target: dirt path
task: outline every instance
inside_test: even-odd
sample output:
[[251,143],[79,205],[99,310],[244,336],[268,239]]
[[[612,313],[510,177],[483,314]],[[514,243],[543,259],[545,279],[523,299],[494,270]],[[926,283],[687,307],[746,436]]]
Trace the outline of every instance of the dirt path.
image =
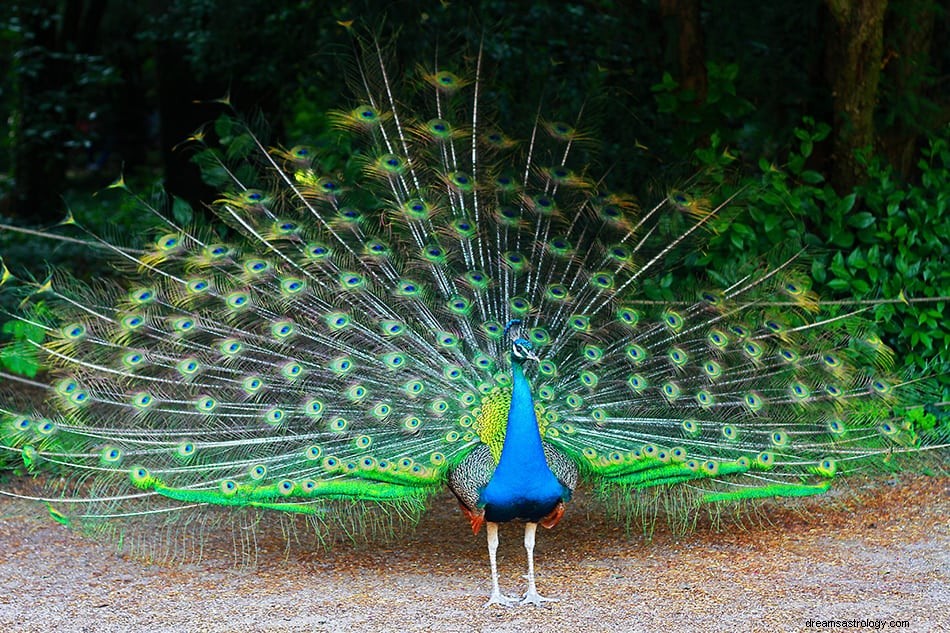
[[[844,495],[769,505],[765,520],[748,522],[747,528],[718,532],[704,528],[680,540],[661,529],[649,545],[600,519],[595,502],[581,498],[555,530],[541,532],[536,551],[540,592],[561,599],[542,608],[483,608],[489,587],[484,535],[474,539],[449,497],[437,505],[404,541],[390,544],[338,547],[329,552],[295,548],[283,555],[280,543],[262,543],[259,564],[253,569],[234,569],[230,540],[210,538],[201,564],[161,566],[116,554],[114,548],[70,532],[50,520],[42,507],[0,498],[0,631],[381,631],[611,631],[808,631],[808,619],[908,621],[905,631],[950,631],[950,479],[906,476],[898,482],[879,481]],[[503,526],[499,561],[503,590],[523,592],[524,554],[519,526]]]

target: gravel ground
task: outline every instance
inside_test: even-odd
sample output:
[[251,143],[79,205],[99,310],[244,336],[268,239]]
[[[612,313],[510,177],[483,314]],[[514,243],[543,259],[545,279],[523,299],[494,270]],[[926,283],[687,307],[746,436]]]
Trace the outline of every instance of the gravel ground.
[[[484,533],[474,538],[451,498],[438,499],[417,528],[400,541],[379,545],[340,546],[328,551],[297,546],[288,549],[278,537],[261,537],[256,567],[234,567],[231,535],[209,535],[200,564],[160,565],[116,553],[115,547],[75,534],[50,520],[43,507],[0,497],[0,631],[271,631],[562,631],[581,626],[586,631],[805,631],[809,620],[906,620],[905,631],[950,631],[950,479],[907,475],[898,482],[879,480],[841,494],[791,502],[772,502],[740,526],[717,532],[704,525],[687,537],[677,538],[661,528],[649,544],[602,519],[596,503],[582,494],[556,529],[539,533],[536,557],[540,593],[561,599],[543,607],[483,608],[490,587]],[[523,592],[524,555],[520,525],[502,526],[499,560],[502,588],[511,594]]]

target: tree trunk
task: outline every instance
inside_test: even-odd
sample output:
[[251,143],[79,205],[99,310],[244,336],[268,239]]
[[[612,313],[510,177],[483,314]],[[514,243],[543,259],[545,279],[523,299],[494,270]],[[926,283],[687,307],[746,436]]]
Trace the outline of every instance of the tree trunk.
[[873,117],[878,100],[878,91],[883,53],[884,17],[888,0],[825,0],[832,18],[832,31],[827,40],[827,66],[830,76],[834,113],[833,144],[834,160],[830,182],[839,193],[846,193],[862,180],[863,172],[856,155],[856,151],[873,146],[875,134]]
[[916,166],[922,130],[935,129],[939,123],[922,105],[927,97],[927,84],[937,9],[935,0],[899,0],[892,4],[887,19],[886,29],[889,46],[885,56],[884,72],[889,79],[893,97],[887,109],[896,113],[896,120],[881,135],[882,150],[891,164],[906,178]]
[[664,20],[667,36],[667,58],[677,68],[678,74],[675,78],[683,89],[694,91],[696,104],[705,101],[707,89],[707,78],[703,31],[700,19],[700,0],[660,0],[660,13]]

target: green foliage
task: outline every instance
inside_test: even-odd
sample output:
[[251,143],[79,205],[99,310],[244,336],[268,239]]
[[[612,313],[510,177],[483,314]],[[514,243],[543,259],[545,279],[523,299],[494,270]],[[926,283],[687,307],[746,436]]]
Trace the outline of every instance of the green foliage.
[[[897,352],[899,374],[926,377],[947,400],[950,395],[950,331],[947,301],[912,302],[916,299],[950,296],[950,264],[946,245],[950,242],[950,149],[950,127],[931,135],[918,163],[919,177],[912,182],[901,178],[882,156],[863,155],[867,177],[855,190],[840,196],[827,182],[815,153],[832,133],[829,125],[806,116],[793,133],[794,139],[781,163],[758,156],[757,171],[743,161],[744,131],[728,124],[734,117],[751,113],[752,105],[733,95],[741,78],[736,67],[709,64],[710,98],[698,104],[693,93],[681,89],[668,73],[653,89],[659,110],[681,122],[678,132],[670,138],[673,150],[687,151],[691,146],[694,160],[701,170],[697,185],[715,190],[714,201],[730,200],[735,212],[725,213],[710,224],[703,254],[693,261],[695,268],[689,275],[707,274],[714,278],[737,262],[762,257],[778,259],[803,248],[807,249],[815,291],[825,300],[844,302],[839,311],[869,309],[868,318],[877,323],[883,337]],[[664,279],[664,286],[674,285],[674,279]]]
[[654,85],[652,89],[659,113],[672,116],[675,122],[671,129],[672,133],[667,140],[669,152],[675,155],[688,155],[696,148],[703,145],[703,140],[716,135],[729,144],[734,145],[742,140],[744,128],[731,126],[756,109],[752,103],[737,94],[736,85],[739,69],[738,64],[721,64],[711,60],[707,65],[707,95],[701,101],[694,91],[682,89],[669,72],[663,74],[661,82]]
[[[872,296],[871,289],[879,286],[881,295],[888,297],[950,297],[950,259],[947,254],[950,241],[950,160],[950,127],[924,147],[919,165],[921,175],[919,184],[901,183],[890,166],[877,159],[867,160],[869,181],[856,192],[863,198],[865,213],[851,215],[851,224],[857,229],[855,243],[850,253],[837,252],[832,260],[834,280],[847,283],[854,297]],[[897,342],[908,366],[940,372],[945,388],[950,389],[950,317],[946,300],[932,303],[879,305],[874,309],[874,318]]]
[[[919,161],[920,181],[906,182],[880,157],[864,157],[867,180],[847,195],[838,195],[809,163],[816,145],[827,139],[830,127],[806,118],[803,126],[795,130],[796,144],[781,167],[760,159],[758,174],[748,174],[732,185],[724,181],[717,196],[721,199],[739,193],[735,203],[743,212],[725,216],[714,223],[704,256],[696,263],[714,269],[728,268],[731,262],[747,259],[754,253],[787,255],[788,250],[807,246],[814,288],[825,301],[843,301],[840,310],[869,309],[868,318],[878,324],[882,336],[897,352],[899,374],[922,376],[937,383],[945,401],[950,393],[950,331],[947,301],[913,301],[919,299],[950,296],[950,269],[947,246],[950,241],[950,128],[931,138]],[[721,174],[725,165],[724,156],[735,157],[721,146],[719,136],[713,135],[709,146],[694,154],[707,173]]]
[[11,320],[3,324],[1,331],[12,339],[9,343],[0,348],[0,366],[10,372],[31,378],[35,377],[41,367],[36,345],[42,344],[45,338],[45,333],[43,329],[31,323],[21,320]]
[[0,197],[12,186],[11,173],[17,161],[28,155],[34,160],[72,162],[86,158],[85,151],[91,141],[92,129],[110,110],[109,91],[115,89],[120,80],[118,72],[104,57],[70,38],[80,38],[77,28],[65,28],[60,3],[5,2],[0,10],[0,58],[10,62],[0,65],[0,111],[10,130],[0,137],[0,169],[8,174],[0,177]]

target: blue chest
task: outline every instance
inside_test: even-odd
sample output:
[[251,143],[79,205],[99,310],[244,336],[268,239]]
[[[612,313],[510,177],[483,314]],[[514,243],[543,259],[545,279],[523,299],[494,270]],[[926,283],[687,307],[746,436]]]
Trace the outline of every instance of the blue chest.
[[479,505],[484,507],[486,521],[501,522],[517,519],[537,521],[549,514],[569,493],[557,479],[547,464],[534,410],[530,387],[519,364],[514,364],[512,397],[501,456],[489,482],[479,495]]

